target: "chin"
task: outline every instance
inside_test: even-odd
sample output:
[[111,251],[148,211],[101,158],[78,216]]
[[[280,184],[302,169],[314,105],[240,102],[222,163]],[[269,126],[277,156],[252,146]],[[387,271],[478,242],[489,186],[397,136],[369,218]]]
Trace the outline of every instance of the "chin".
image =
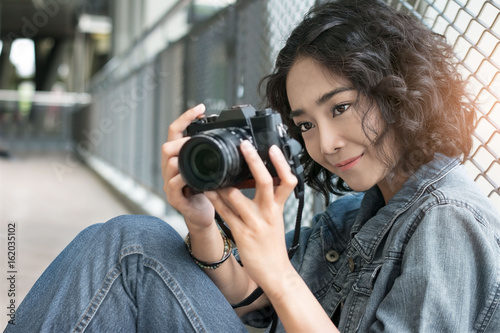
[[374,186],[375,184],[368,183],[364,184],[356,183],[358,182],[352,183],[354,182],[348,182],[344,180],[351,190],[358,192],[363,192],[368,190]]

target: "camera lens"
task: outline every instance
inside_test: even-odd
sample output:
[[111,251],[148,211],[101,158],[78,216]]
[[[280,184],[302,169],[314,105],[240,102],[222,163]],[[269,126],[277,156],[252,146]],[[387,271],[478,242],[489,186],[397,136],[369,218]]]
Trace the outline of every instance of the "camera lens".
[[195,176],[202,180],[209,181],[213,180],[214,175],[221,172],[221,158],[220,151],[216,149],[212,145],[205,143],[201,143],[193,149],[190,158],[190,163],[193,172]]
[[251,139],[250,134],[241,128],[221,128],[205,131],[192,137],[184,144],[179,153],[179,170],[181,175],[188,186],[197,191],[212,190],[234,185],[250,177],[250,173],[248,167],[238,147],[242,141]]

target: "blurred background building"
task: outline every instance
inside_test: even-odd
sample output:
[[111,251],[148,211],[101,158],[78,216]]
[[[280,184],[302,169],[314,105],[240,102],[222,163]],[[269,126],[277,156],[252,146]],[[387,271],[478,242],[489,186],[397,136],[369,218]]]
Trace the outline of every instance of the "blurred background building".
[[[160,164],[160,149],[167,136],[168,125],[186,109],[202,102],[207,105],[208,113],[216,113],[231,105],[246,103],[262,106],[262,99],[257,89],[260,78],[271,71],[274,59],[291,29],[317,0],[0,0],[0,187],[0,244],[4,242],[8,223],[15,222],[19,225],[20,266],[20,301],[35,279],[54,257],[84,226],[105,220],[119,213],[146,213],[167,219],[182,233],[182,223],[176,213],[164,200]],[[435,31],[445,35],[454,47],[464,77],[469,79],[471,93],[478,106],[478,124],[475,132],[473,153],[466,164],[471,175],[495,204],[500,208],[500,0],[387,0],[392,6],[415,15]],[[321,208],[321,202],[310,194],[303,220],[310,220],[313,213]],[[295,209],[287,209],[286,221],[294,220]],[[291,198],[288,206],[296,205]]]

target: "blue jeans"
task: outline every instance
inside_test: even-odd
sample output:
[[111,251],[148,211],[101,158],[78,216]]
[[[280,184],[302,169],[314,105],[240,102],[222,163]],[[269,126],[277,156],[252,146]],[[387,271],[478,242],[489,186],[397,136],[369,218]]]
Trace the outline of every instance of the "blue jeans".
[[82,231],[47,269],[36,283],[20,306],[16,314],[15,325],[8,325],[6,332],[202,332],[247,332],[246,328],[219,290],[208,277],[193,261],[187,252],[182,238],[164,221],[148,216],[120,216],[105,223],[92,226]]

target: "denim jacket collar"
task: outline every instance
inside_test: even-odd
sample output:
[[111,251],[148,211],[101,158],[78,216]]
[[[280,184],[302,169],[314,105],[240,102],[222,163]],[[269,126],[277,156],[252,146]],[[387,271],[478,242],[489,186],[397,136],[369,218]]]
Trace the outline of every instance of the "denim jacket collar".
[[460,164],[459,158],[451,158],[441,154],[437,154],[435,159],[422,167],[404,183],[402,187],[388,203],[384,206],[384,198],[376,185],[366,193],[355,221],[351,230],[352,245],[367,262],[372,262],[377,249],[384,237],[391,228],[395,220],[415,203],[423,194],[427,188],[441,179],[453,169]]

